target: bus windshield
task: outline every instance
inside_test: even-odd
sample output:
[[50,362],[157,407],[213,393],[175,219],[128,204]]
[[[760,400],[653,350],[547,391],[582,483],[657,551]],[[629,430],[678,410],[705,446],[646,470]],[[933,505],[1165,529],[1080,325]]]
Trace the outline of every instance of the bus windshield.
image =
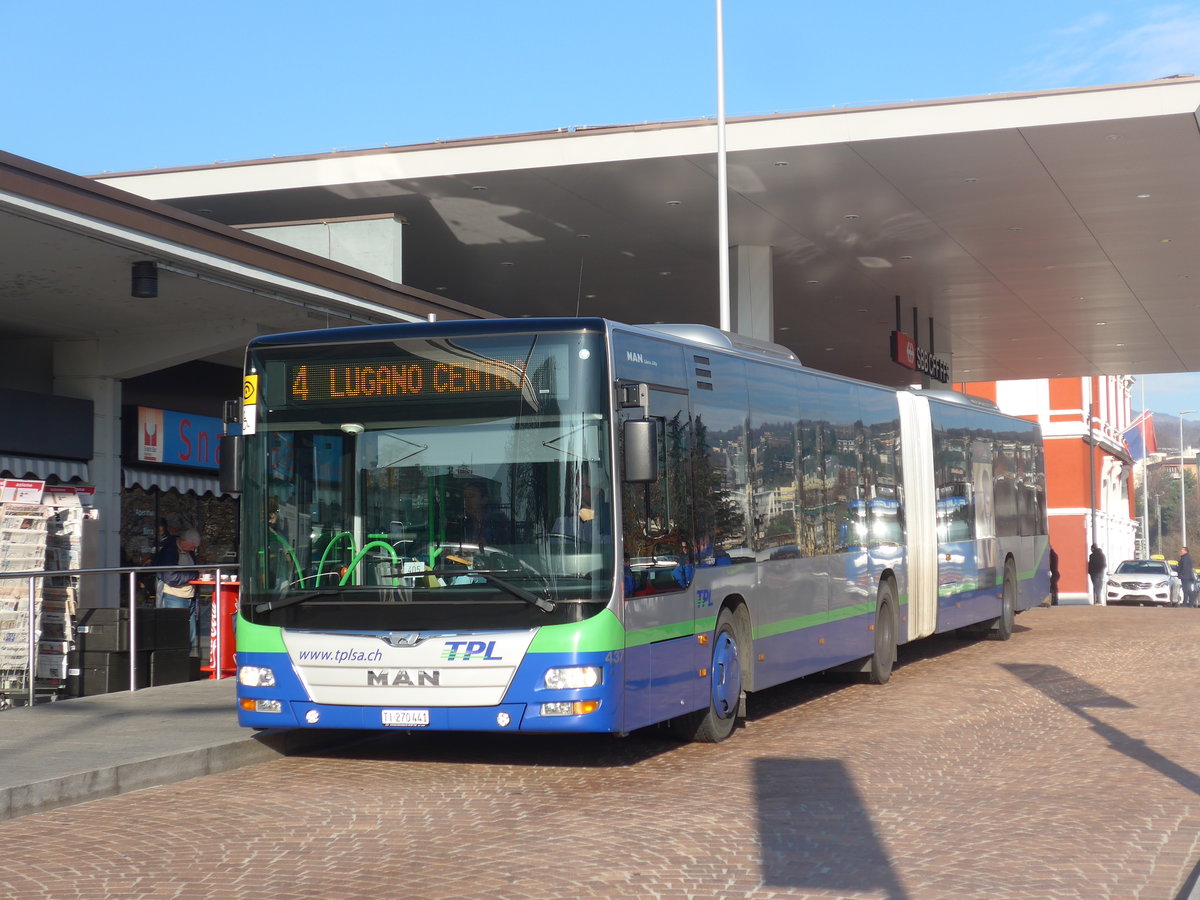
[[542,333],[269,347],[252,351],[251,367],[262,379],[255,432],[248,441],[243,503],[261,509],[261,533],[245,527],[242,539],[258,551],[243,553],[242,613],[251,622],[299,627],[380,628],[526,627],[580,618],[609,601],[613,582],[611,438],[603,335],[592,333]]

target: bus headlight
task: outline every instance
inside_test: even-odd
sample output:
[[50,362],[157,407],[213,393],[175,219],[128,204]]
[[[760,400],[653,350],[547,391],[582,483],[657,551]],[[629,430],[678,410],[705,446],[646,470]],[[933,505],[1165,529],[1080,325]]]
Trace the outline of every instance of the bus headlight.
[[544,677],[544,686],[548,689],[583,689],[595,687],[602,683],[602,666],[580,666],[572,667],[551,668],[547,670]]
[[253,666],[240,666],[238,672],[238,678],[241,685],[249,687],[274,687],[276,683],[273,670],[267,667]]

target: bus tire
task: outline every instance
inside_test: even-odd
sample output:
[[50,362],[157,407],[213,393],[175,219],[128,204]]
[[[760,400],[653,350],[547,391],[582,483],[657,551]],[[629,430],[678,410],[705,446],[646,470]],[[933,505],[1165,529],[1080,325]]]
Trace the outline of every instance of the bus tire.
[[671,733],[679,740],[712,743],[721,742],[730,736],[735,728],[740,705],[742,685],[740,652],[735,618],[730,608],[723,608],[719,614],[714,634],[711,664],[708,677],[708,707],[670,720]]
[[894,592],[890,581],[885,579],[880,585],[878,594],[877,611],[874,629],[874,651],[870,661],[868,681],[873,684],[886,684],[890,678],[897,656],[896,622]]
[[1001,614],[993,623],[988,635],[992,640],[1004,641],[1009,640],[1013,633],[1016,613],[1017,581],[1013,560],[1008,560],[1005,565],[1001,604]]

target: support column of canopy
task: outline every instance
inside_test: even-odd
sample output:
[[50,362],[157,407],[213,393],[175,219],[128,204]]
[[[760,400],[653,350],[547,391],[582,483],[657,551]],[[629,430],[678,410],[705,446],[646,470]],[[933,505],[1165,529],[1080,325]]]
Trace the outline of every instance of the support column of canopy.
[[[97,511],[95,566],[114,567],[121,565],[120,542],[122,489],[121,478],[121,409],[122,387],[119,379],[101,372],[100,341],[70,341],[56,344],[54,350],[54,390],[56,394],[91,400],[93,405],[93,455],[89,467],[89,475],[95,487],[93,504]],[[88,594],[85,601],[87,607],[115,607],[119,605],[120,587],[118,578],[93,576],[80,589]]]
[[731,281],[734,293],[731,314],[731,327],[733,332],[745,336],[774,342],[773,289],[773,248],[769,246],[738,245],[730,249]]

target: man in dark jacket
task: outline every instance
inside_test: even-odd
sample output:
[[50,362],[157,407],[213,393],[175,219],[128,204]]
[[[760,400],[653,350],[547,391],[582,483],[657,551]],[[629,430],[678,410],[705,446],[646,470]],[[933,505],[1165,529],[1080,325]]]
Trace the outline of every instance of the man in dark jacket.
[[[159,572],[158,577],[163,607],[189,609],[189,634],[192,647],[196,647],[198,609],[195,586],[189,582],[198,578],[198,571],[177,570]],[[165,539],[151,564],[161,566],[192,565],[197,562],[196,551],[201,542],[200,536],[196,530],[189,528],[176,537]]]
[[1104,605],[1104,582],[1107,565],[1105,556],[1098,545],[1092,544],[1091,553],[1088,559],[1088,573],[1091,581],[1093,594],[1093,601],[1095,605]]
[[1187,547],[1182,547],[1178,563],[1178,571],[1181,582],[1182,593],[1181,604],[1185,606],[1194,606],[1196,602],[1196,574],[1193,561]]

